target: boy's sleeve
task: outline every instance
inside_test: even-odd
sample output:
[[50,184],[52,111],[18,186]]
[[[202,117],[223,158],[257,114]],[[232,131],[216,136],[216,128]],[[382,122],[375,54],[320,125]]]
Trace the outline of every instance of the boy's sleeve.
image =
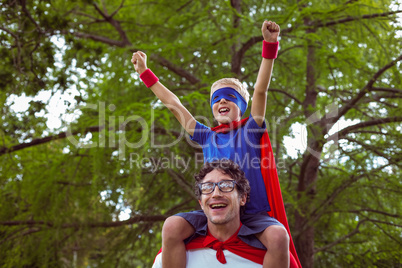
[[190,139],[196,142],[201,145],[204,145],[207,141],[209,137],[211,134],[212,130],[208,127],[204,125],[197,121],[196,124],[196,126],[194,132],[192,136],[190,134]]
[[266,129],[266,124],[265,119],[261,127],[257,124],[251,114],[245,126],[247,136],[252,139],[259,142],[264,133]]

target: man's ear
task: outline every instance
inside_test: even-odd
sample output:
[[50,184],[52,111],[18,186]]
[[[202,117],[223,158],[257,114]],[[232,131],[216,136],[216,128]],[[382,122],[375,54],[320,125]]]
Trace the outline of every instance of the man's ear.
[[240,205],[243,206],[246,204],[247,200],[247,194],[244,194],[240,199]]
[[202,205],[201,200],[198,200],[198,201],[200,205],[202,210],[204,210],[203,206]]

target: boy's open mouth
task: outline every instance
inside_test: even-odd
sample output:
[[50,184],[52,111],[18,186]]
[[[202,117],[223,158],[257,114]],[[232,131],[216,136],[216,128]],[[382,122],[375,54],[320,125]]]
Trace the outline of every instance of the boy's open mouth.
[[221,108],[220,108],[218,112],[221,114],[224,114],[229,112],[231,110],[229,108],[225,107]]

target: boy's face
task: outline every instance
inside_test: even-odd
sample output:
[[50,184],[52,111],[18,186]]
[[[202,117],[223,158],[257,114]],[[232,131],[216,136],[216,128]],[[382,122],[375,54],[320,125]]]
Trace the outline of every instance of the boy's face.
[[[234,102],[227,100],[223,97],[221,100],[213,104],[212,109],[214,118],[218,121],[219,124],[228,124],[232,122],[233,121],[239,121],[241,118],[241,113],[240,109]],[[230,87],[230,85],[220,85],[219,88]]]

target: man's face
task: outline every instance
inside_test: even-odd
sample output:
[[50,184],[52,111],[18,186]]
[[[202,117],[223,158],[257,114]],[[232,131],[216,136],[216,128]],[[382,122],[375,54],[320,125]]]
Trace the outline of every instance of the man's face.
[[[233,191],[229,192],[221,192],[219,188],[216,186],[212,193],[208,194],[201,194],[201,200],[199,200],[200,205],[207,217],[210,222],[214,224],[226,224],[237,218],[240,219],[240,206],[245,204],[246,200],[246,195],[240,198],[236,185]],[[206,175],[202,182],[212,182],[217,183],[224,180],[233,180],[229,175],[225,174],[219,170],[215,169]]]

